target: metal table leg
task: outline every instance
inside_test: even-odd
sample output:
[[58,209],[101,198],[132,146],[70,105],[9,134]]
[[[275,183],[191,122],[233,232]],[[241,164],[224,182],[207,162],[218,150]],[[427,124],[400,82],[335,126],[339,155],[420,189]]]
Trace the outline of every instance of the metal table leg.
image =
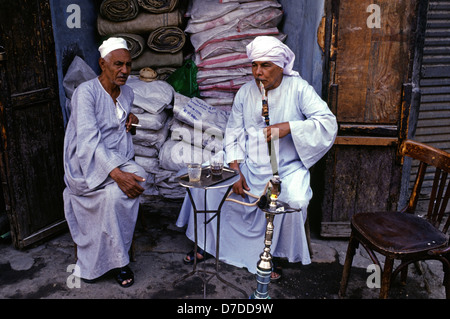
[[[220,217],[221,209],[227,197],[231,190],[232,186],[229,186],[216,210],[207,210],[207,189],[204,189],[205,193],[204,194],[204,210],[198,210],[196,206],[190,190],[188,187],[187,190],[194,212],[194,235],[195,239],[194,254],[194,262],[193,271],[185,275],[173,283],[173,286],[186,279],[194,275],[198,274],[203,282],[203,286],[204,298],[206,298],[206,287],[208,282],[214,277],[215,277],[228,286],[243,294],[247,300],[248,296],[246,292],[222,278],[219,274],[219,264],[220,232]],[[216,249],[215,271],[209,271],[203,267],[203,269],[197,269],[198,234],[197,225],[197,214],[204,214],[204,246],[206,249],[206,226],[216,217],[217,226]],[[206,213],[215,213],[212,217],[206,220]],[[209,273],[210,277],[206,277]]]

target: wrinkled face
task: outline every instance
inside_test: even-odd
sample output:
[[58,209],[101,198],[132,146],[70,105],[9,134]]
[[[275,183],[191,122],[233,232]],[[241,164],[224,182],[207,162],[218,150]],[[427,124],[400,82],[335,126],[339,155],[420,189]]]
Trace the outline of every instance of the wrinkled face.
[[132,60],[129,51],[125,49],[119,49],[111,52],[103,58],[100,58],[100,66],[102,70],[102,74],[113,84],[120,86],[125,84],[129,75],[131,71],[131,64]]
[[268,61],[253,61],[252,64],[252,72],[255,79],[257,85],[259,86],[259,83],[262,82],[266,90],[270,90],[276,88],[281,84],[283,76],[283,69],[272,62]]

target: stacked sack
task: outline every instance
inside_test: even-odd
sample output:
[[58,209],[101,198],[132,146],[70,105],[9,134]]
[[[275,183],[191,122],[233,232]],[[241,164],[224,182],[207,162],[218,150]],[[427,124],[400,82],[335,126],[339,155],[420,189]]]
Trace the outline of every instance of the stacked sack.
[[173,172],[170,181],[172,190],[178,190],[175,194],[183,194],[186,192],[173,179],[180,171],[186,168],[187,164],[192,162],[201,163],[207,162],[211,153],[215,153],[223,149],[223,140],[225,129],[229,115],[229,112],[217,108],[196,97],[191,98],[175,92],[174,98],[173,111],[173,116],[169,124],[170,136],[163,145],[159,153],[160,168],[167,172]]
[[153,80],[154,77],[147,77],[142,71],[140,76],[130,76],[127,83],[133,90],[135,96],[133,104],[132,111],[138,118],[141,126],[136,129],[136,134],[132,136],[135,152],[135,161],[144,168],[148,174],[147,181],[146,190],[141,198],[141,202],[151,201],[152,196],[162,196],[170,198],[179,198],[185,194],[166,194],[165,188],[168,180],[172,177],[173,172],[166,171],[160,168],[159,157],[160,150],[167,139],[169,135],[169,125],[172,115],[171,110],[173,107],[174,90],[167,82],[159,80]]
[[137,128],[136,133],[133,137],[133,142],[135,150],[135,161],[145,169],[148,174],[146,189],[141,199],[141,203],[151,202],[154,196],[161,196],[167,199],[183,199],[186,191],[176,180],[177,175],[191,162],[208,162],[210,153],[215,153],[223,149],[223,138],[227,121],[229,116],[228,112],[209,105],[197,97],[191,98],[175,92],[167,82],[158,80],[147,82],[141,77],[131,76],[126,83],[133,89],[135,96],[132,112],[139,118],[140,127]]
[[191,98],[175,92],[172,86],[165,81],[155,79],[155,75],[145,68],[140,72],[140,76],[130,76],[126,84],[133,89],[134,97],[132,112],[138,117],[140,126],[136,130],[136,134],[132,136],[135,152],[135,161],[144,168],[148,174],[146,189],[141,199],[141,203],[151,203],[154,196],[161,196],[167,199],[183,199],[186,191],[176,180],[177,175],[191,162],[205,162],[209,160],[209,155],[223,149],[223,138],[227,121],[229,116],[229,112],[218,109],[195,97]]
[[236,0],[193,0],[187,14],[190,18],[185,31],[190,34],[190,40],[195,50],[195,62],[198,68],[197,79],[201,98],[209,104],[230,111],[235,94],[242,85],[253,79],[251,72],[251,61],[247,58],[245,46],[257,36],[264,35],[276,36],[281,40],[285,40],[285,35],[281,34],[277,27],[283,17],[281,6],[277,1],[269,0],[262,1]]
[[157,70],[158,73],[164,73],[158,69],[162,69],[169,68],[176,68],[181,66],[183,62],[183,54],[182,49],[186,41],[185,33],[181,28],[183,15],[182,11],[179,7],[178,0],[103,0],[100,6],[100,13],[97,19],[97,29],[99,34],[105,37],[116,36],[124,38],[128,43],[133,58],[132,69],[134,71],[139,70],[145,67],[151,67]]

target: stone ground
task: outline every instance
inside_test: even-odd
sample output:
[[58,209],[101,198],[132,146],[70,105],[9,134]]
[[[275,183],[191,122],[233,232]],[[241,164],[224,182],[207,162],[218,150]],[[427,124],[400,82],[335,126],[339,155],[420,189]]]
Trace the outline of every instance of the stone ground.
[[[187,251],[192,248],[192,244],[184,234],[184,230],[176,227],[175,223],[178,213],[179,203],[175,202],[159,209],[143,207],[136,231],[136,260],[130,264],[135,273],[136,283],[128,289],[120,288],[111,276],[106,276],[93,285],[71,280],[69,267],[75,263],[74,248],[69,232],[63,233],[35,247],[22,251],[17,250],[8,242],[0,242],[0,298],[5,299],[146,299],[159,300],[163,299],[188,300],[205,298],[202,281],[196,276],[190,277],[174,286],[173,282],[192,271],[192,266],[184,265],[182,260]],[[310,265],[292,264],[283,261],[283,278],[278,282],[269,284],[269,293],[272,300],[291,299],[338,299],[339,286],[348,240],[331,240],[312,235],[313,261]],[[407,283],[404,287],[396,280],[393,284],[390,299],[445,299],[445,292],[442,285],[443,273],[441,263],[434,261],[421,263],[421,269],[411,266],[409,273]],[[256,287],[255,276],[244,269],[220,263],[220,276],[235,285],[245,292],[247,296],[227,286],[216,278],[212,278],[206,285],[206,298],[220,300],[228,299],[243,300],[253,293]],[[366,269],[371,262],[365,252],[358,250],[353,266],[346,299],[378,299],[379,288],[368,288],[366,282],[370,274]],[[213,269],[214,258],[198,266]]]

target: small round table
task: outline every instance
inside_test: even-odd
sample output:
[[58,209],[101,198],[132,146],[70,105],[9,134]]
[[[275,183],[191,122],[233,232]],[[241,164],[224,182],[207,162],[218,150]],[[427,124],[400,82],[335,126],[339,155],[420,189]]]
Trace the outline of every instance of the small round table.
[[[230,287],[238,291],[248,298],[246,292],[222,278],[219,274],[220,221],[221,209],[232,188],[233,184],[239,180],[239,174],[237,171],[224,167],[223,172],[221,176],[215,176],[211,175],[209,166],[202,168],[202,174],[199,182],[190,182],[187,174],[182,175],[177,178],[178,183],[182,186],[186,188],[188,195],[194,211],[194,234],[195,238],[193,271],[185,275],[173,283],[174,287],[178,283],[198,273],[203,282],[203,286],[204,298],[206,298],[206,285],[213,277],[217,277],[221,281]],[[204,266],[202,270],[197,267],[198,233],[197,228],[197,214],[204,214],[204,247],[206,247],[206,225],[216,218],[217,227],[216,246],[215,271],[206,270]],[[207,210],[207,191],[211,189],[217,189],[220,188],[227,188],[220,203],[216,209],[212,210]],[[199,188],[204,190],[204,210],[198,210],[196,204],[191,192],[190,188]],[[213,213],[214,215],[207,220],[207,213]]]

